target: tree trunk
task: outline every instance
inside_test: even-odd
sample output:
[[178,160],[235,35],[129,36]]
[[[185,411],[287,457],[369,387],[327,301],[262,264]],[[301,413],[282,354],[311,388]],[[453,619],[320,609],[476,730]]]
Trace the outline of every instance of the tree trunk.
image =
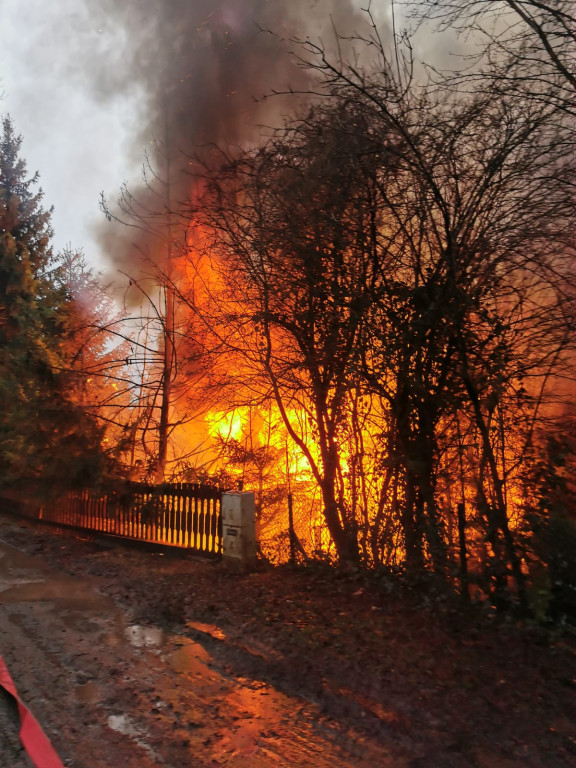
[[496,501],[495,521],[503,536],[507,557],[511,567],[521,608],[525,613],[528,609],[528,605],[525,588],[525,582],[521,567],[520,559],[517,554],[512,534],[509,525],[503,491],[503,481],[500,477],[495,456],[490,440],[489,429],[482,414],[477,390],[465,369],[463,373],[463,380],[472,405],[476,424],[480,432],[483,447],[489,468]]

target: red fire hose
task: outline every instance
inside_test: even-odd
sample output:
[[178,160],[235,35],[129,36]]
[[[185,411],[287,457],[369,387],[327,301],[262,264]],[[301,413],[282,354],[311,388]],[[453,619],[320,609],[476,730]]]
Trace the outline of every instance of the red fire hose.
[[0,657],[0,684],[7,692],[13,696],[17,703],[21,721],[20,738],[23,746],[36,768],[65,768],[38,722],[19,697],[15,686],[1,655]]

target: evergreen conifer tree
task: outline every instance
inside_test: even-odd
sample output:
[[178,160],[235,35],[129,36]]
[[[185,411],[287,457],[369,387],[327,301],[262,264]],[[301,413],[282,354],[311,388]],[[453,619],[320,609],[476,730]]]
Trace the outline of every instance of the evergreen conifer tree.
[[49,245],[52,232],[50,224],[51,211],[42,208],[42,191],[37,189],[38,175],[28,176],[25,162],[20,158],[21,138],[16,135],[10,118],[4,118],[1,125],[0,142],[0,486],[24,479],[42,481],[49,485],[73,482],[81,476],[84,480],[100,470],[99,429],[80,410],[72,398],[73,379],[68,372],[67,357],[71,354],[68,331],[71,303],[66,287],[57,278],[58,264]]

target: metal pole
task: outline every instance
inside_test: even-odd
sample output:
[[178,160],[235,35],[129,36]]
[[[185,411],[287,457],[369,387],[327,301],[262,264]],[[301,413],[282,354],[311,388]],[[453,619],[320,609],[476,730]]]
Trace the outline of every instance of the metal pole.
[[293,514],[293,499],[291,490],[290,479],[288,444],[287,439],[285,443],[286,457],[286,470],[288,489],[287,497],[288,507],[289,540],[290,552],[290,563],[294,564],[296,560],[296,549]]

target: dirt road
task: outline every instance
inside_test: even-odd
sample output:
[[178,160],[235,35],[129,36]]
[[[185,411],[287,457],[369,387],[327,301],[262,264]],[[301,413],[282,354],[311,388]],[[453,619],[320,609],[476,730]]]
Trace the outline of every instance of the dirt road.
[[[56,574],[39,559],[0,542],[0,650],[22,697],[42,725],[65,765],[77,768],[138,768],[200,766],[232,766],[236,768],[317,766],[334,768],[409,765],[400,749],[371,743],[352,730],[345,731],[303,698],[286,696],[266,684],[236,675],[227,659],[219,658],[218,648],[227,638],[217,626],[193,623],[187,628],[202,642],[166,633],[157,627],[138,625],[108,597],[98,592],[96,581]],[[0,728],[5,735],[0,765],[4,768],[23,768],[30,764],[21,753],[15,735],[15,718],[4,703]]]
[[[576,635],[573,629],[546,628],[498,617],[480,605],[465,611],[451,595],[413,588],[395,576],[321,566],[273,568],[262,562],[253,572],[239,573],[212,562],[140,550],[0,514],[0,539],[13,547],[0,545],[0,650],[24,699],[45,729],[65,764],[79,768],[173,768],[202,767],[244,768],[573,768],[576,757]],[[5,708],[0,727],[0,768],[30,768],[17,754],[14,714]]]

